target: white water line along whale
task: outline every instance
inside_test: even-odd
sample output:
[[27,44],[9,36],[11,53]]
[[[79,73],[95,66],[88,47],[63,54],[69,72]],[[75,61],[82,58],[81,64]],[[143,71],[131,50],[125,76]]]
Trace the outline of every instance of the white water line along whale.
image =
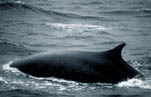
[[108,83],[117,83],[124,80],[135,77],[136,75],[140,74],[139,72],[129,65],[124,61],[121,55],[122,48],[127,44],[123,43],[112,49],[101,52],[80,51],[74,50],[65,50],[53,52],[37,54],[37,55],[30,56],[26,58],[19,60],[13,62],[10,66],[11,67],[17,68],[22,72],[33,76],[40,77],[51,77],[62,78],[67,80],[71,80],[81,82],[91,83],[95,82]]

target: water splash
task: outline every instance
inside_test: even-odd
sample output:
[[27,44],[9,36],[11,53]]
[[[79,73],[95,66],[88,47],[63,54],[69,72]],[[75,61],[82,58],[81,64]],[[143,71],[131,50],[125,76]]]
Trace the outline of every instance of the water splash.
[[87,83],[81,83],[73,81],[66,80],[53,77],[47,78],[39,78],[31,76],[29,76],[30,78],[38,80],[43,83],[43,84],[38,86],[39,87],[40,86],[40,88],[43,88],[50,87],[48,88],[53,87],[58,88],[59,91],[65,91],[63,90],[67,91],[71,91],[69,90],[75,91],[84,89],[89,86],[88,85]]
[[122,87],[135,88],[149,89],[151,89],[151,80],[146,80],[148,79],[144,80],[133,78],[134,79],[130,79],[126,81],[121,82],[118,84],[117,85],[118,87]]
[[57,23],[46,23],[47,26],[49,26],[53,27],[57,29],[85,29],[98,30],[105,30],[106,28],[104,26],[96,25],[82,24],[71,24]]
[[9,83],[2,77],[0,77],[0,82],[7,83]]
[[10,65],[10,63],[11,65],[13,61],[11,61],[8,63],[3,65],[2,68],[5,72],[6,72],[19,73],[20,71],[19,70],[15,68],[11,68]]

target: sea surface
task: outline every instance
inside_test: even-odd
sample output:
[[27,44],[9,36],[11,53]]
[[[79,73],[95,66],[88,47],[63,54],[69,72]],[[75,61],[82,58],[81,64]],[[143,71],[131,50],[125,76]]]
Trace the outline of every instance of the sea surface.
[[[151,97],[151,0],[0,0],[0,97],[45,97]],[[43,52],[50,51],[66,49],[82,50],[95,51],[102,51],[111,49],[123,42],[127,44],[122,53],[123,58],[133,67],[143,74],[145,76],[143,79],[135,78],[126,80],[128,81],[119,82],[118,84],[96,83],[82,83],[55,78],[38,78],[26,75],[15,69],[8,66],[15,60],[18,60],[31,55]]]

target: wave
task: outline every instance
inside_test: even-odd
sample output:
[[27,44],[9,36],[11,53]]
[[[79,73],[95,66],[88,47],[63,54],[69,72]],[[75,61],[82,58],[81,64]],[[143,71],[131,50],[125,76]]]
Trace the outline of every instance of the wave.
[[5,41],[0,41],[0,46],[1,48],[0,49],[7,49],[5,50],[11,49],[17,47],[21,49],[24,49],[25,47],[21,45],[13,43],[12,43]]
[[29,54],[35,52],[36,52],[36,51],[29,49],[26,47],[22,45],[15,43],[10,42],[8,41],[4,41],[0,40],[0,54],[7,54],[5,53],[10,54],[22,54],[20,55],[24,54],[22,55]]
[[134,79],[130,79],[126,81],[121,82],[118,84],[117,85],[118,87],[122,87],[133,88],[138,88],[147,89],[151,89],[151,80],[144,80],[133,78]]
[[81,5],[84,6],[82,5],[87,5],[91,6],[92,5],[100,5],[104,3],[101,1],[90,1],[92,2],[87,1],[89,2],[86,2],[74,3],[71,4]]
[[16,8],[28,8],[28,6],[23,3],[19,2],[21,3],[15,2],[17,3],[13,2],[15,3],[7,2],[1,2],[0,5],[0,10],[4,11],[5,10]]
[[97,30],[95,29],[100,30],[105,30],[106,28],[104,26],[96,25],[82,24],[71,24],[57,23],[46,23],[47,26],[49,26],[59,29],[75,29],[73,30],[78,29],[88,29],[95,30],[93,29]]
[[143,9],[144,8],[140,9],[128,9],[120,10],[122,9],[116,10],[111,10],[104,12],[100,12],[106,14],[119,15],[127,15],[125,16],[133,15],[137,17],[147,17],[151,15],[151,9],[147,8]]
[[[79,19],[92,20],[96,20],[107,21],[108,19],[104,17],[101,17],[88,15],[84,16],[86,15],[82,15],[74,13],[66,13],[60,12],[49,10],[45,10],[45,9],[34,6],[24,3],[0,3],[0,11],[6,11],[17,12],[12,14],[23,13],[30,11],[39,15],[43,15],[56,18],[60,18],[75,19]],[[9,15],[9,12],[8,13]]]

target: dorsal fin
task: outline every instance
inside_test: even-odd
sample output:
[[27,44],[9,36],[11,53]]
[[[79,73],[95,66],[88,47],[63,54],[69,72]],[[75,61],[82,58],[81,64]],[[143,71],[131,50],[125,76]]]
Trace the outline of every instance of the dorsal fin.
[[112,56],[114,58],[120,58],[121,57],[121,53],[123,48],[126,44],[127,43],[123,43],[119,45],[112,49],[107,52],[109,52],[109,56]]

